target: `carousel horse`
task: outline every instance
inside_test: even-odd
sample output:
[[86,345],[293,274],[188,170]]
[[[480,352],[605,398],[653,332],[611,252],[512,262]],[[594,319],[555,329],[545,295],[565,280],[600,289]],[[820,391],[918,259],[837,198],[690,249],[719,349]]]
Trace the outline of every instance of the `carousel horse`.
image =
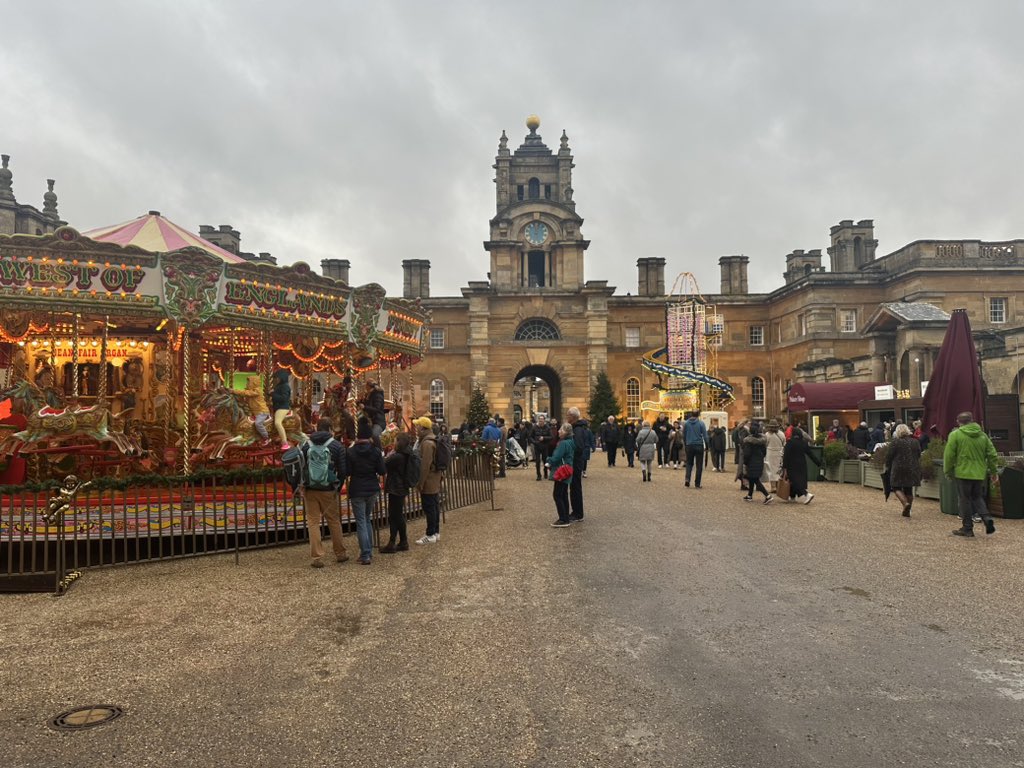
[[26,428],[3,439],[0,443],[0,455],[14,455],[26,446],[42,443],[47,443],[57,447],[65,442],[84,437],[100,443],[112,442],[121,454],[136,455],[141,451],[139,444],[122,431],[124,413],[114,416],[102,401],[90,407],[83,407],[76,403],[55,407],[47,404],[45,393],[33,384],[24,381],[0,394],[0,400],[10,398],[17,412],[25,415],[27,422]]
[[[200,453],[200,459],[215,461],[223,459],[229,448],[247,449],[258,448],[267,442],[257,429],[256,416],[250,412],[249,398],[246,394],[221,386],[203,394],[198,407],[201,432],[196,448]],[[289,443],[300,444],[306,441],[299,416],[290,410],[284,421]]]
[[351,378],[346,376],[344,380],[326,390],[320,413],[321,417],[330,419],[334,433],[348,442],[354,441],[356,437],[356,421],[348,405],[352,385]]

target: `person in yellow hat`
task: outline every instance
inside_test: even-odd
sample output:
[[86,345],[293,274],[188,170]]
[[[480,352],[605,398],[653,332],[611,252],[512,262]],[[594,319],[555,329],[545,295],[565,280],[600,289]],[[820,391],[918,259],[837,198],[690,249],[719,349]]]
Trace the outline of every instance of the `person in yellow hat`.
[[439,496],[441,488],[442,472],[436,467],[437,445],[436,438],[433,432],[433,423],[429,417],[422,416],[412,421],[418,432],[418,447],[421,463],[421,475],[417,488],[420,494],[423,511],[426,518],[426,532],[424,536],[416,540],[417,544],[437,543],[440,539],[440,519]]

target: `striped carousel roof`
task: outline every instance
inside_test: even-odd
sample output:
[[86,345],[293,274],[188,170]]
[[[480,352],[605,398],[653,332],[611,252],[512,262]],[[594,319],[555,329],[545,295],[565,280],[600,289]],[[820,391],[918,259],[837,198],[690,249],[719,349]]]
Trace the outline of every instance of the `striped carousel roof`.
[[156,211],[151,211],[145,215],[120,224],[98,228],[82,233],[94,241],[114,243],[124,246],[133,245],[154,252],[167,252],[190,246],[197,247],[230,263],[243,263],[245,259],[201,238],[163,217]]

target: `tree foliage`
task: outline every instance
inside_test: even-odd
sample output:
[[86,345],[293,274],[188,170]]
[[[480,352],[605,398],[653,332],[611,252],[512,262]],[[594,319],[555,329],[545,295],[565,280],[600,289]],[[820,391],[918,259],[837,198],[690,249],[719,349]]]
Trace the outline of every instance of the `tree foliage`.
[[467,411],[467,422],[479,428],[486,424],[491,415],[488,401],[484,393],[478,385],[474,385],[471,395]]
[[622,408],[614,393],[611,382],[607,374],[603,371],[597,374],[591,395],[588,412],[591,423],[596,426],[607,420],[608,416],[619,416]]

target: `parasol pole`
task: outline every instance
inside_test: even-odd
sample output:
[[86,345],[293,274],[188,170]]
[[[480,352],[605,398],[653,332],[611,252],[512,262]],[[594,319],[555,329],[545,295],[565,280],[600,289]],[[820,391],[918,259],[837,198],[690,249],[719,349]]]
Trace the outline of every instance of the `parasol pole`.
[[182,459],[183,475],[191,475],[191,431],[190,427],[191,413],[190,395],[191,391],[191,354],[190,333],[186,330],[182,340],[183,368],[183,403],[184,407],[183,418],[183,442]]
[[103,325],[101,337],[99,378],[97,392],[97,403],[102,406],[107,394],[107,357],[108,331],[109,315],[103,316]]
[[80,315],[76,312],[73,316],[72,345],[72,400],[77,401],[79,397],[79,335],[80,331],[79,326],[79,321]]

